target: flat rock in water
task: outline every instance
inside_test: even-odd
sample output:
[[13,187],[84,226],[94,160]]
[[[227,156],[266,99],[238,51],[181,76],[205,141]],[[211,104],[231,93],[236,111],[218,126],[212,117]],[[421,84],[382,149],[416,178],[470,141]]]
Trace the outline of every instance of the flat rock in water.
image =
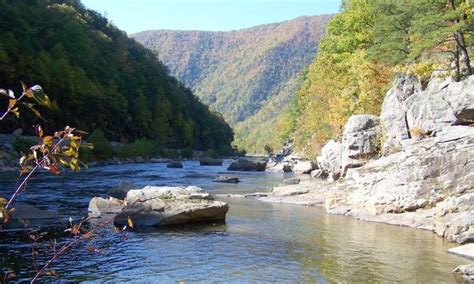
[[51,220],[58,220],[59,222],[60,216],[56,212],[52,212],[45,210],[40,209],[35,207],[31,205],[21,203],[17,203],[13,206],[15,209],[10,215],[10,219],[5,225],[3,222],[3,215],[0,215],[0,228],[2,227],[6,229],[25,229],[24,223],[22,222],[27,221],[31,225],[35,226],[38,225],[42,226],[45,225],[51,225]]
[[183,166],[181,162],[177,161],[172,161],[174,162],[171,162],[167,164],[167,168],[183,168]]
[[126,202],[126,207],[114,218],[114,223],[120,226],[133,224],[134,227],[161,226],[208,222],[225,221],[225,216],[229,208],[225,202],[219,201],[215,201],[211,195],[200,188],[195,186],[185,187],[158,187],[148,186],[141,189],[128,191]]
[[470,243],[468,244],[467,244],[449,249],[448,252],[454,254],[474,260],[474,243]]
[[213,180],[213,182],[228,183],[239,183],[240,181],[239,177],[235,176],[220,176]]
[[227,170],[232,171],[265,171],[266,167],[266,162],[257,162],[244,159],[238,159],[240,160],[231,163],[227,169]]
[[221,166],[223,165],[223,161],[222,159],[204,158],[199,159],[201,167],[202,166]]

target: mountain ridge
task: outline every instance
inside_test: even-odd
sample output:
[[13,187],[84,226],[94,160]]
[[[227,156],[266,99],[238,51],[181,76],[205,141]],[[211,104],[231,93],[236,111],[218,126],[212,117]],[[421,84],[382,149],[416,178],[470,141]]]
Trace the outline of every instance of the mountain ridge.
[[[300,74],[313,60],[317,52],[319,41],[324,34],[326,24],[332,15],[321,15],[317,16],[304,16],[283,22],[267,24],[233,31],[195,31],[151,30],[129,35],[153,51],[160,61],[169,69],[171,74],[177,77],[194,91],[201,101],[221,112],[225,118],[236,129],[236,141],[238,146],[254,152],[261,152],[265,144],[276,140],[274,128],[275,117],[279,116],[301,84]],[[266,126],[264,130],[254,126],[255,122]]]

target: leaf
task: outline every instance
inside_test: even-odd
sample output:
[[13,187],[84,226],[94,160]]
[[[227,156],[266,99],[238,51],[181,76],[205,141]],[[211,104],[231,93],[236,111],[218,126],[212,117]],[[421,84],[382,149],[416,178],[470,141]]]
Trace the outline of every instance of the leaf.
[[47,145],[51,145],[53,141],[53,137],[51,136],[47,136],[43,137],[43,143]]
[[39,125],[37,125],[36,128],[36,133],[38,137],[43,137],[44,132],[43,131],[42,127]]
[[4,89],[0,89],[0,95],[8,96],[7,95],[7,91]]
[[47,96],[43,90],[39,85],[35,85],[29,89],[32,93],[32,97],[35,101],[41,105],[49,107],[51,105],[49,97]]
[[60,173],[60,172],[57,166],[53,164],[53,165],[50,166],[50,172],[54,174],[55,175],[59,175]]
[[1,206],[3,207],[0,207],[0,211],[1,215],[0,217],[3,219],[3,223],[7,223],[9,221],[10,217],[8,212],[5,207]]
[[128,227],[133,228],[134,226],[134,225],[132,220],[129,216],[127,222],[128,223]]
[[18,119],[20,115],[18,107],[16,107],[12,109],[11,111]]

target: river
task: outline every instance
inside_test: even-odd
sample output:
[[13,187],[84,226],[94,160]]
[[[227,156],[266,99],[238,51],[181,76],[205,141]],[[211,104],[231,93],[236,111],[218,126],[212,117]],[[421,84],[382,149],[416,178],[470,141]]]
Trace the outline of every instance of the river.
[[[258,283],[262,282],[281,283],[338,283],[342,282],[361,283],[399,282],[416,283],[450,283],[464,281],[451,273],[452,268],[467,261],[447,253],[447,249],[453,246],[430,232],[381,224],[364,222],[345,217],[325,214],[321,208],[282,204],[265,203],[250,199],[226,198],[230,208],[225,224],[196,225],[177,228],[156,228],[118,234],[112,232],[111,228],[93,240],[93,246],[100,251],[92,253],[85,249],[86,245],[78,247],[62,257],[53,267],[59,276],[42,278],[48,282],[132,282],[136,283],[151,282],[158,283],[195,282]],[[246,193],[268,190],[288,176],[280,174],[237,172],[243,182],[239,184],[217,184],[210,181],[218,175],[224,173],[229,160],[221,167],[202,167],[195,161],[186,161],[183,169],[167,169],[165,164],[133,164],[95,167],[76,173],[65,173],[59,176],[44,174],[36,177],[29,183],[27,191],[21,196],[21,200],[44,209],[59,211],[64,216],[79,217],[86,213],[89,200],[94,196],[104,196],[107,189],[124,181],[133,183],[139,187],[147,185],[198,185],[214,193]],[[0,233],[0,270],[13,269],[17,275],[15,281],[22,282],[32,276],[30,245],[22,233]],[[14,185],[15,175],[2,174],[0,180],[0,194],[8,195]]]

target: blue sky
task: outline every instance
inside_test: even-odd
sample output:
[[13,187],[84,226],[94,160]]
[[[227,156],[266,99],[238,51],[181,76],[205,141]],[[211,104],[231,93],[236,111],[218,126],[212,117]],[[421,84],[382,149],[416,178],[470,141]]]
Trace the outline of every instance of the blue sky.
[[116,26],[129,33],[152,29],[206,30],[223,31],[245,28],[257,25],[282,21],[306,15],[314,15],[338,12],[341,0],[81,0],[85,6],[106,15]]

